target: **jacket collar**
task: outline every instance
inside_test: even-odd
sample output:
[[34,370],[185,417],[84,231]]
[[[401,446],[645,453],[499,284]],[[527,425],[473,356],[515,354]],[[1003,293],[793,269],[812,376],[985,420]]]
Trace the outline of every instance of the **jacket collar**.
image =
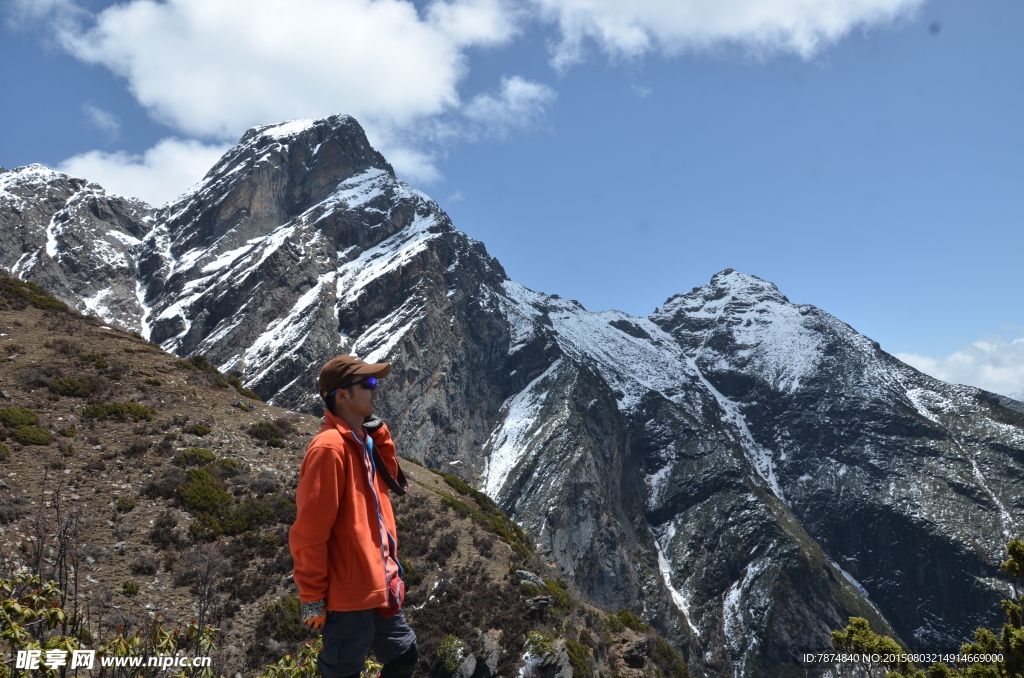
[[351,426],[341,418],[334,415],[330,411],[325,409],[324,412],[325,420],[325,424],[337,428],[345,439],[349,439],[352,433],[356,434],[357,439],[361,439],[359,432],[353,430]]

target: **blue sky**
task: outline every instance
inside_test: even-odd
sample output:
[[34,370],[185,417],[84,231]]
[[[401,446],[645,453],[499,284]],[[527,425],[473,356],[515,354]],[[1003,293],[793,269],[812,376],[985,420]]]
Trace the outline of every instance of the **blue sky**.
[[773,281],[793,302],[816,304],[932,375],[1005,393],[1024,391],[1024,300],[1021,275],[1024,244],[1024,5],[1017,0],[934,1],[904,0],[635,0],[453,0],[411,4],[403,0],[295,0],[126,2],[104,13],[114,3],[61,0],[7,1],[3,7],[0,127],[0,164],[7,168],[37,162],[85,176],[111,189],[159,203],[186,189],[247,126],[293,118],[354,113],[402,176],[437,199],[460,229],[483,241],[515,280],[533,288],[578,300],[594,311],[613,307],[644,316],[671,295],[705,283],[714,272],[730,267]]

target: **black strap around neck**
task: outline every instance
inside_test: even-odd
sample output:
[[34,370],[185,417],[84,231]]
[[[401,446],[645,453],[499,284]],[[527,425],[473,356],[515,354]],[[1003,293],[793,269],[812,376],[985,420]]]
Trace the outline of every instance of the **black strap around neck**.
[[374,465],[378,474],[390,490],[401,496],[407,494],[409,490],[409,484],[399,464],[398,468],[397,479],[392,476],[386,466],[379,454],[375,445],[372,451]]

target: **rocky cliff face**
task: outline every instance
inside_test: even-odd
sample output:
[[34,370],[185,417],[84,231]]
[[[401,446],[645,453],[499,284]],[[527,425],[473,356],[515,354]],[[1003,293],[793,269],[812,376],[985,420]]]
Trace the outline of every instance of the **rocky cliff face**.
[[1002,585],[995,577],[1004,540],[1020,534],[1024,509],[1024,405],[972,388],[945,384],[918,373],[819,308],[791,304],[771,283],[727,269],[707,285],[671,299],[649,318],[588,311],[575,302],[531,291],[511,281],[480,243],[458,232],[433,200],[400,182],[351,117],[254,127],[190,193],[160,211],[103,193],[101,188],[35,166],[0,174],[1,265],[23,279],[43,281],[68,303],[139,332],[179,355],[201,352],[276,405],[314,411],[316,369],[341,351],[395,364],[380,400],[404,453],[474,481],[532,531],[586,594],[612,607],[632,607],[674,639],[698,673],[744,676],[801,673],[796,654],[829,647],[828,633],[855,613],[918,649],[955,650],[978,623],[993,623]]
[[94,313],[133,331],[141,330],[142,306],[138,297],[138,251],[141,241],[153,226],[154,210],[140,201],[107,195],[98,185],[35,165],[11,171],[0,171],[0,267],[14,275],[37,282],[86,313]]

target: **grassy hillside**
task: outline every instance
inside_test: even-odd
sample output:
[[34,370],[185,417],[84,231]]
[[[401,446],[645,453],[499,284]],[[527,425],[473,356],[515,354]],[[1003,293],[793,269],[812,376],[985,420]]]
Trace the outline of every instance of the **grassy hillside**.
[[[253,675],[313,637],[299,622],[287,542],[299,465],[310,436],[320,428],[319,419],[265,405],[230,375],[220,374],[200,356],[184,361],[141,339],[75,313],[34,285],[0,278],[0,580],[24,572],[59,581],[62,604],[71,616],[64,629],[88,647],[115,635],[128,638],[157,624],[170,628],[193,619],[220,629],[214,669],[222,675]],[[530,538],[487,498],[454,476],[438,474],[408,461],[402,462],[413,487],[409,495],[394,500],[409,591],[405,612],[418,635],[424,656],[419,675],[487,678],[491,676],[659,676],[679,678],[688,672],[679,655],[629,611],[602,611],[581,598],[533,548]]]

